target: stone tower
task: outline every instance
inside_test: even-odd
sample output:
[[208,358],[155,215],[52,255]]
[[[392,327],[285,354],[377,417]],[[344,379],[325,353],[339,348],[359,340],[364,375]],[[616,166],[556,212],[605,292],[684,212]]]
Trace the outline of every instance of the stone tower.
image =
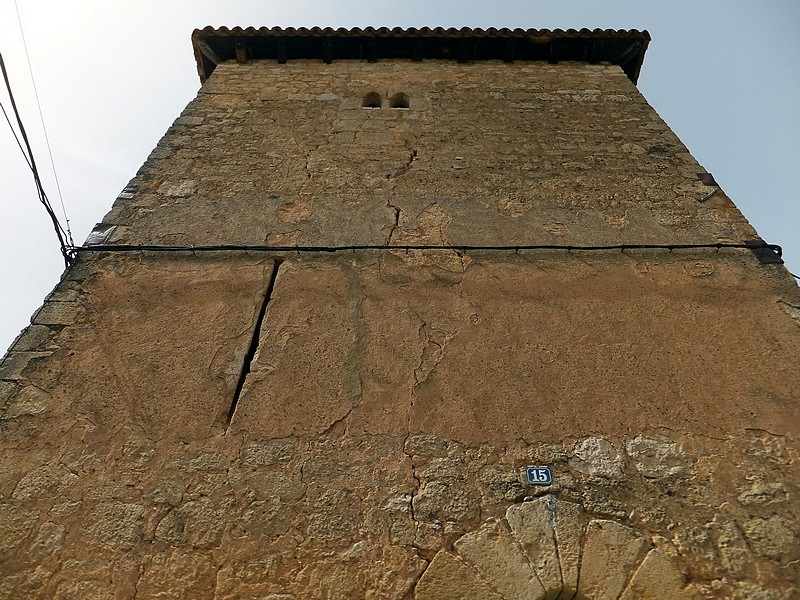
[[800,294],[774,247],[767,245],[634,87],[650,36],[639,31],[206,29],[192,35],[203,86],[117,200],[0,366],[0,597],[18,599],[507,599],[799,599]]

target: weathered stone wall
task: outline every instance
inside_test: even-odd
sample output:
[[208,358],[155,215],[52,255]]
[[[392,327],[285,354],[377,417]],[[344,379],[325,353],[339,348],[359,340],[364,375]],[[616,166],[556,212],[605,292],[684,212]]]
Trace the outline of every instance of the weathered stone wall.
[[[611,598],[799,598],[800,294],[781,265],[761,265],[749,250],[464,251],[434,250],[82,254],[0,365],[0,598],[72,599],[141,598],[287,599]],[[526,244],[711,243],[755,239],[755,234],[721,190],[710,197],[695,175],[702,169],[615,66],[579,64],[319,63],[221,65],[162,141],[105,220],[120,243],[323,245],[356,244]],[[529,486],[522,476],[525,465],[550,465],[556,481],[549,487]],[[381,109],[361,108],[362,96],[375,90],[384,98]],[[388,97],[407,93],[409,109],[390,109]]]
[[[111,241],[135,243],[184,244],[234,243],[319,245],[405,243],[425,239],[441,244],[435,219],[443,212],[450,243],[475,245],[571,243],[582,244],[739,241],[756,235],[723,193],[699,203],[709,190],[698,181],[697,172],[703,170],[618,67],[609,65],[482,62],[465,66],[447,61],[362,63],[343,61],[328,65],[314,61],[293,61],[283,66],[264,61],[248,65],[223,63],[170,130],[104,222],[120,226]],[[380,109],[361,108],[364,95],[377,91],[384,101]],[[409,97],[409,109],[390,109],[389,99],[398,92]],[[432,226],[414,220],[428,208]],[[409,230],[400,235],[393,234],[397,225]]]

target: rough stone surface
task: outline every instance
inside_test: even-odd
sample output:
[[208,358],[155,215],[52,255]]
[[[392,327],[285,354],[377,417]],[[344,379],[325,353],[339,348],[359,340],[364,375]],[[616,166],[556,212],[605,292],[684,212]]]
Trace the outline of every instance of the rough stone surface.
[[557,598],[562,590],[563,584],[554,529],[554,516],[551,497],[547,497],[512,506],[508,511],[506,517],[510,526],[530,563],[532,564],[545,591],[545,598]]
[[684,578],[674,564],[659,549],[653,549],[648,553],[619,599],[620,600],[699,600],[699,595],[692,591],[684,589]]
[[24,500],[36,498],[55,498],[79,477],[75,474],[69,471],[61,465],[50,465],[43,466],[30,472],[21,479],[15,488],[12,495],[12,500]]
[[794,306],[785,302],[779,302],[779,305],[784,312],[788,315],[800,326],[800,307]]
[[441,550],[436,556],[426,570],[415,589],[415,600],[502,600],[502,596],[497,594],[480,578],[476,572],[450,553]]
[[[156,537],[170,543],[202,548],[209,548],[217,546],[221,541],[224,530],[232,516],[229,510],[234,503],[229,499],[225,498],[217,500],[207,497],[203,497],[195,501],[190,501],[171,511],[160,521],[155,531]],[[262,507],[263,503],[256,503],[245,518],[248,525],[255,525],[258,517],[263,516],[268,523],[264,523],[269,529],[269,520],[276,515],[266,507]]]
[[477,503],[475,498],[470,494],[469,490],[461,486],[438,481],[434,481],[424,486],[414,498],[412,504],[416,516],[423,521],[446,522],[458,522],[473,519],[477,516]]
[[172,506],[178,506],[182,499],[186,489],[183,481],[175,479],[176,480],[164,480],[158,481],[150,493],[149,498],[156,503],[163,503]]
[[37,360],[50,356],[53,353],[49,351],[35,352],[24,352],[10,351],[3,359],[0,363],[0,379],[7,381],[21,381],[25,380],[24,372],[32,363],[35,364]]
[[[111,242],[263,243],[267,236],[292,236],[294,244],[331,244],[350,237],[353,243],[379,243],[410,238],[392,230],[395,206],[399,211],[399,225],[418,239],[434,232],[412,219],[434,204],[451,218],[448,238],[451,243],[498,243],[497,232],[504,231],[504,243],[548,243],[554,236],[580,238],[590,232],[594,241],[649,241],[654,234],[688,241],[703,236],[741,236],[752,231],[720,192],[703,204],[697,201],[707,191],[696,179],[701,168],[616,67],[600,65],[523,63],[442,64],[340,61],[332,66],[310,61],[292,61],[276,70],[268,61],[249,64],[222,63],[150,158],[151,171],[134,181],[132,198],[122,198],[105,222],[118,225]],[[371,90],[402,87],[411,101],[408,109],[363,110],[360,99]],[[205,153],[210,135],[245,142],[236,183],[229,186],[219,144]],[[250,206],[260,206],[245,223],[233,217]],[[202,168],[203,179],[186,179],[188,167]],[[490,220],[486,229],[472,226],[477,213]],[[266,124],[271,134],[245,137]],[[214,230],[205,227],[198,214],[214,220]],[[338,228],[324,227],[339,210]],[[473,206],[453,207],[466,198],[473,199]],[[708,218],[708,211],[718,211],[719,219]],[[568,130],[559,125],[569,119]]]
[[734,521],[722,515],[716,515],[710,525],[716,544],[716,548],[719,553],[724,571],[736,577],[746,577],[753,565],[753,557],[741,532],[740,526]]
[[86,540],[114,550],[130,550],[140,541],[142,536],[141,523],[144,507],[140,505],[114,502],[105,502],[100,504],[88,514],[83,535]]
[[170,549],[165,552],[155,553],[149,556],[143,566],[143,574],[136,588],[137,594],[143,597],[155,598],[162,597],[180,600],[193,600],[206,594],[215,588],[217,570],[210,557],[199,553]]
[[688,468],[684,451],[681,445],[664,436],[659,436],[655,438],[650,438],[640,435],[626,442],[627,454],[633,459],[636,469],[646,477],[654,478],[665,477],[685,473]]
[[436,434],[417,434],[409,437],[405,444],[405,452],[410,455],[414,455],[432,457],[440,457],[444,456],[447,450],[447,440]]
[[31,416],[39,414],[46,410],[49,397],[48,393],[34,386],[26,386],[19,391],[14,400],[8,407],[5,413],[5,418],[13,418],[27,415]]
[[607,520],[593,520],[588,523],[579,582],[579,593],[595,600],[616,600],[627,583],[645,548],[646,540],[632,528]]
[[462,536],[454,545],[458,555],[470,564],[489,585],[507,600],[522,600],[530,598],[542,598],[545,594],[545,590],[535,572],[505,523],[501,521],[489,521],[476,531]]
[[50,301],[45,304],[32,318],[33,325],[69,325],[74,323],[80,312],[81,308],[79,304],[72,302]]
[[751,547],[759,554],[765,557],[781,561],[783,563],[800,559],[800,533],[785,518],[775,515],[769,518],[755,518],[748,521],[742,527]]
[[564,600],[573,598],[577,591],[584,532],[586,525],[583,507],[574,503],[554,500],[550,506],[554,514],[554,532],[557,545],[563,588],[559,599]]
[[[797,504],[800,488],[798,288],[781,265],[762,265],[748,249],[681,249],[462,251],[457,245],[722,243],[756,239],[755,233],[721,189],[705,202],[698,164],[617,66],[574,62],[316,61],[221,63],[105,216],[113,244],[440,245],[427,250],[82,253],[0,365],[0,597],[40,600],[135,598],[242,600],[551,597],[585,600],[667,592],[678,598],[792,600],[800,577]],[[408,95],[408,109],[361,108],[368,92]],[[519,475],[532,464],[552,467],[553,486],[530,486]]]
[[287,438],[281,439],[269,440],[265,442],[252,442],[246,445],[242,450],[242,460],[245,464],[260,465],[267,465],[289,461],[296,451],[299,441],[297,438]]
[[31,546],[30,552],[32,557],[38,558],[58,554],[62,549],[66,532],[66,525],[58,525],[52,522],[46,522],[41,525]]
[[28,535],[35,525],[37,520],[37,515],[35,511],[28,510],[11,504],[4,504],[0,506],[0,552],[6,559],[15,551],[16,551]]
[[759,585],[749,582],[741,582],[737,587],[734,597],[735,600],[779,600],[785,596],[784,591],[779,589],[766,589]]
[[589,437],[578,442],[573,449],[573,457],[570,461],[571,468],[587,475],[619,480],[623,477],[622,467],[623,463],[622,458],[611,443],[607,440],[596,437]]

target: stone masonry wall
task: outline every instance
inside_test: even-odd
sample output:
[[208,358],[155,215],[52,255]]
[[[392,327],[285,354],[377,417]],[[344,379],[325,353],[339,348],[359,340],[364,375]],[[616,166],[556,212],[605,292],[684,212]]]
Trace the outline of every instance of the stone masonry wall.
[[[414,220],[426,208],[447,214],[449,243],[478,245],[560,243],[588,244],[739,241],[756,235],[722,192],[700,203],[709,190],[698,181],[700,166],[617,66],[605,65],[489,62],[463,65],[445,61],[364,63],[346,60],[329,65],[314,61],[293,61],[285,65],[258,61],[249,65],[223,63],[169,131],[104,222],[119,226],[111,242],[202,245],[216,243],[322,245],[404,243],[391,234],[398,225],[409,230],[402,239],[436,238],[433,232],[415,229]],[[373,91],[382,97],[381,109],[362,108],[362,98]],[[409,109],[391,109],[389,99],[398,92],[408,95]]]
[[[608,65],[300,62],[221,64],[106,215],[112,242],[137,244],[442,245],[442,250],[259,251],[82,253],[0,365],[0,598],[54,600],[169,599],[260,600],[341,599],[714,599],[771,600],[800,598],[800,410],[800,293],[782,265],[762,265],[748,249],[455,251],[447,245],[709,243],[758,239],[722,190],[713,195],[696,179],[701,168],[617,67]],[[553,485],[530,486],[522,473],[529,464],[552,467]],[[382,95],[381,109],[360,106],[369,91]],[[410,108],[390,108],[389,97],[406,93]]]

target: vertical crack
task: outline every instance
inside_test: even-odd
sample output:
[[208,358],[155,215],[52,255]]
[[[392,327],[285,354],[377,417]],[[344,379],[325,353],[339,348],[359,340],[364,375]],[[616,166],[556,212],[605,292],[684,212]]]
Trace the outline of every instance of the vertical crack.
[[419,551],[417,550],[417,557],[425,563],[424,568],[419,572],[411,583],[408,590],[401,600],[413,600],[416,596],[416,587],[420,580],[427,570],[430,565],[431,561],[424,558],[419,555]]
[[556,565],[558,568],[558,575],[560,582],[560,586],[555,597],[557,600],[561,599],[564,592],[564,575],[562,567],[561,551],[559,547],[557,515],[556,516],[557,505],[555,501],[555,497],[550,494],[546,494],[542,499],[549,516],[550,525],[552,530],[553,542],[556,559]]
[[271,299],[280,266],[283,261],[280,259],[274,259],[273,268],[261,306],[255,323],[251,340],[243,361],[243,365],[235,390],[227,416],[225,425],[226,429],[230,427],[245,381],[251,370],[251,364],[254,358],[258,348],[262,323],[265,315],[267,306]]
[[133,597],[134,600],[139,594],[139,586],[144,576],[145,566],[143,560],[138,566],[138,570],[137,577],[136,581],[133,586],[134,590]]
[[388,208],[394,211],[394,223],[388,227],[389,230],[385,245],[391,245],[393,235],[399,226],[399,224],[401,213],[401,209],[387,201],[387,208]]
[[442,359],[444,355],[444,350],[447,344],[455,335],[436,328],[424,322],[420,328],[420,336],[424,338],[422,351],[418,365],[414,370],[415,387],[427,379],[429,375]]
[[417,149],[412,149],[408,158],[394,173],[390,173],[385,175],[387,180],[398,177],[406,172],[412,165],[417,156]]
[[[403,442],[402,449],[403,454],[407,456],[411,467],[411,476],[414,481],[414,488],[410,494],[409,503],[409,515],[414,525],[414,538],[412,544],[418,556],[424,560],[420,553],[420,549],[418,545],[419,522],[415,513],[414,501],[415,497],[419,494],[422,484],[414,463],[414,458],[413,454],[408,452],[407,448],[408,442],[411,436],[412,416],[414,401],[414,388],[412,385],[409,409],[406,422],[406,430]],[[412,591],[416,585],[415,581]]]
[[[415,496],[419,493],[421,486],[421,481],[416,472],[416,468],[414,464],[413,455],[406,450],[406,446],[410,436],[410,430],[406,435],[403,444],[403,453],[408,457],[411,468],[411,475],[415,483],[415,488],[410,495],[409,504],[409,514],[415,525],[418,524],[413,503]],[[416,531],[415,533],[415,539],[416,537]]]

